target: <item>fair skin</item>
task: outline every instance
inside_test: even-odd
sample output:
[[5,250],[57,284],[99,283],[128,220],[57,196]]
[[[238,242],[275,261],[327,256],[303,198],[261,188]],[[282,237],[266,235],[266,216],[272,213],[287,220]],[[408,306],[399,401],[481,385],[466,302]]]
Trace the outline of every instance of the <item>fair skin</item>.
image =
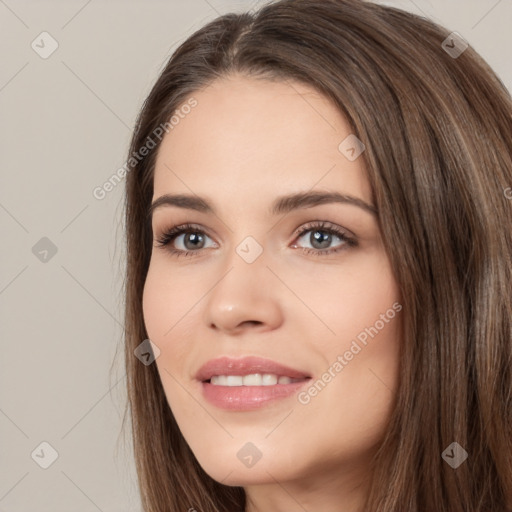
[[[353,131],[338,110],[315,90],[296,82],[270,81],[235,75],[217,81],[193,95],[198,104],[164,137],[156,160],[153,201],[165,194],[188,194],[206,199],[217,214],[168,205],[154,209],[152,220],[154,244],[143,297],[143,313],[148,336],[161,352],[156,362],[169,405],[182,433],[202,467],[212,478],[226,485],[243,486],[247,496],[246,512],[313,512],[361,512],[368,491],[369,465],[391,414],[398,378],[399,346],[399,314],[378,319],[401,300],[382,241],[376,214],[352,203],[331,202],[274,215],[269,208],[277,197],[300,192],[335,192],[357,198],[372,206],[372,196],[362,157],[349,161],[337,147]],[[331,368],[331,380],[316,394],[285,397],[252,411],[226,410],[204,400],[200,382],[194,378],[198,368],[211,359],[225,355],[233,357],[261,356],[309,373],[312,384]],[[320,229],[328,241],[319,243],[314,228],[299,237],[296,230],[316,221],[324,221],[357,240],[355,246]],[[166,246],[157,247],[157,239],[170,228],[186,223],[194,223],[205,242],[197,246],[197,229],[178,236]],[[263,253],[249,264],[235,250],[248,235],[256,239]],[[358,335],[375,324],[378,331],[356,355],[344,357]],[[242,464],[236,453],[250,441],[262,455],[252,467]],[[342,371],[332,370],[339,355],[345,358]],[[178,257],[169,250],[173,248],[194,254]]]

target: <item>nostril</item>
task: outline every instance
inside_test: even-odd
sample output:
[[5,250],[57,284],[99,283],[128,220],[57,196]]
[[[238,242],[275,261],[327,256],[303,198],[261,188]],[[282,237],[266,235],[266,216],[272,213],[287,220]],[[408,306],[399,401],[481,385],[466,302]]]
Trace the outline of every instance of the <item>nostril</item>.
[[245,321],[240,325],[248,324],[252,325],[256,325],[257,326],[262,324],[262,322],[260,321],[255,321],[251,320],[249,321]]

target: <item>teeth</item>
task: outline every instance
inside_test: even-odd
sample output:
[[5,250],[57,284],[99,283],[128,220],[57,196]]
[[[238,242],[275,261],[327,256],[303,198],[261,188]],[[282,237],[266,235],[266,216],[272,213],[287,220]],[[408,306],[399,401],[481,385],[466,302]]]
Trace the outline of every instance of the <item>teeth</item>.
[[263,374],[262,379],[262,385],[266,386],[273,385],[277,384],[278,380],[278,376],[277,375],[269,374]]
[[226,384],[224,385],[231,386],[241,386],[243,383],[243,377],[241,376],[226,376],[225,379]]
[[243,377],[243,385],[248,386],[258,386],[262,385],[262,378],[261,374],[251,374]]
[[213,385],[233,387],[244,386],[270,386],[278,384],[288,384],[302,380],[303,379],[295,379],[285,376],[279,376],[275,374],[261,374],[257,373],[255,374],[251,374],[244,376],[226,375],[212,376],[210,381]]

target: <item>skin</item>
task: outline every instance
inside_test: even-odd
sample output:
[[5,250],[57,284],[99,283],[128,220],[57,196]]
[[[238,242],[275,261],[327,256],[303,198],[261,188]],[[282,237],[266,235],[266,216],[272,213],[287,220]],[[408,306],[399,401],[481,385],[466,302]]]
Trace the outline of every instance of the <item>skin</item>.
[[[160,207],[153,212],[152,227],[155,241],[143,296],[144,319],[149,338],[161,351],[156,363],[169,404],[182,433],[204,470],[214,479],[227,485],[244,486],[248,499],[247,512],[361,511],[368,489],[369,463],[382,436],[393,406],[398,378],[400,313],[391,320],[337,373],[331,367],[364,329],[374,325],[394,303],[400,303],[400,296],[381,238],[377,217],[353,204],[330,203],[296,210],[276,216],[269,214],[270,205],[277,196],[313,190],[345,193],[372,204],[372,196],[362,157],[350,162],[337,147],[352,131],[346,120],[326,98],[302,83],[262,80],[233,74],[192,95],[198,103],[164,138],[156,160],[153,200],[167,193],[194,194],[206,198],[214,205],[217,215],[171,206]],[[254,411],[228,411],[212,405],[201,396],[201,384],[193,378],[199,367],[210,359],[225,355],[236,357],[251,355],[268,358],[309,373],[316,380],[330,368],[334,377],[305,405],[293,395]],[[180,235],[166,247],[156,247],[156,241],[168,228],[185,223],[198,224],[205,233],[205,244],[189,257],[170,254],[169,248],[193,250],[195,246]],[[298,238],[295,230],[313,221],[326,221],[347,230],[358,242],[351,247],[335,236],[323,247],[312,239],[315,228]],[[248,235],[257,240],[264,252],[252,263],[245,262],[235,250]],[[259,448],[262,458],[249,469],[238,459],[237,452],[249,441]],[[307,254],[300,248],[316,249],[320,254]],[[329,249],[341,248],[338,253],[326,254]]]

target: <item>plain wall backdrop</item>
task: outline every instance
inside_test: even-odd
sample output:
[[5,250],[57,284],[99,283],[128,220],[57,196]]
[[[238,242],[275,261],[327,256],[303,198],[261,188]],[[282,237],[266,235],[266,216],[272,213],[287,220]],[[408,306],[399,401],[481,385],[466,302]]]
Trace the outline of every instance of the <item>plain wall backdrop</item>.
[[[93,190],[104,183],[124,164],[136,115],[161,70],[177,45],[207,22],[226,12],[248,10],[265,2],[247,0],[121,1],[94,0],[40,1],[0,0],[1,65],[0,70],[1,154],[0,219],[2,230],[2,260],[0,278],[0,512],[132,512],[141,511],[130,441],[119,435],[126,396],[122,347],[124,247],[123,181],[101,199],[94,197]],[[512,86],[511,36],[512,2],[505,0],[399,0],[382,2],[428,17],[459,33],[489,62],[510,91]]]

